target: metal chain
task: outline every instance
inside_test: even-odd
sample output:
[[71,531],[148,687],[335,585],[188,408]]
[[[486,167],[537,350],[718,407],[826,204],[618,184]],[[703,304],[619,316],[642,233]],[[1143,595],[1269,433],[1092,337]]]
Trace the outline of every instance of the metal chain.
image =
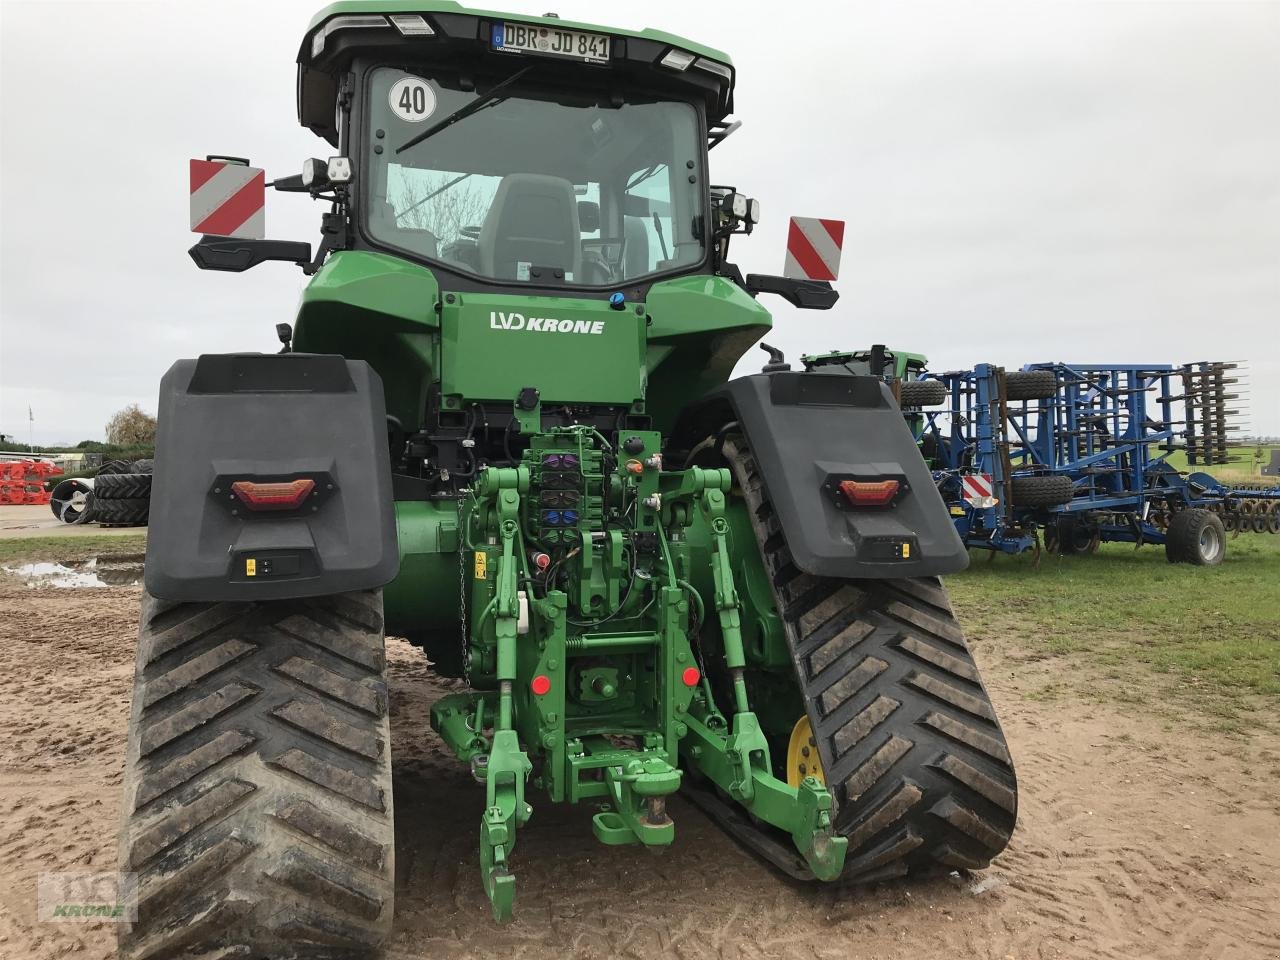
[[459,616],[461,633],[462,661],[465,679],[470,683],[469,641],[467,615],[467,582],[466,545],[467,539],[463,516],[463,503],[469,488],[460,491],[457,501],[457,523],[459,571]]

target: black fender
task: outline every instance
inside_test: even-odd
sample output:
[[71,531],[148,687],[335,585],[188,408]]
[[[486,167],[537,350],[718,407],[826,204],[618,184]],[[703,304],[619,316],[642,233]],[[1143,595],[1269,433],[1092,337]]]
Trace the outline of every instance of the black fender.
[[[309,597],[380,587],[394,578],[399,566],[383,386],[368,364],[336,356],[291,353],[206,355],[176,362],[161,381],[144,585],[153,596],[178,601],[245,601]],[[301,500],[284,510],[249,509],[232,483],[281,483],[298,481]]]
[[[687,448],[736,421],[764,478],[766,489],[795,563],[804,572],[818,576],[865,579],[934,576],[965,569],[969,556],[889,387],[876,377],[848,374],[779,372],[753,375],[731,381],[682,412],[673,435],[674,445]],[[841,479],[899,479],[900,493],[888,507],[850,507],[837,489]]]

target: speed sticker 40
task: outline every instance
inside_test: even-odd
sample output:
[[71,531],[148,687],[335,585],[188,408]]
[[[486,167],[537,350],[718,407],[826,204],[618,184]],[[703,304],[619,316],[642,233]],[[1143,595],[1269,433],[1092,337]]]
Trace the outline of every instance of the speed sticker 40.
[[394,82],[389,93],[389,105],[395,116],[404,121],[414,123],[426,120],[435,112],[437,102],[435,92],[428,82],[420,78],[407,77]]

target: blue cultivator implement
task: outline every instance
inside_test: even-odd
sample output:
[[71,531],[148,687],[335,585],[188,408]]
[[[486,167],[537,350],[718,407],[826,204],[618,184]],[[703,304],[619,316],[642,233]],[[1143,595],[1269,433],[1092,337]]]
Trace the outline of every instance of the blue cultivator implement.
[[1170,561],[1215,565],[1225,553],[1227,531],[1280,532],[1280,488],[1227,486],[1205,472],[1181,473],[1166,462],[1173,450],[1185,450],[1190,465],[1227,463],[1235,384],[1234,365],[1208,362],[1185,365],[1127,365],[1033,364],[1014,372],[984,363],[970,370],[926,375],[943,383],[949,396],[944,409],[926,412],[921,445],[960,534],[969,546],[1010,553],[1040,549],[1042,530],[1044,547],[1066,553],[1091,552],[1102,541],[1164,544]]

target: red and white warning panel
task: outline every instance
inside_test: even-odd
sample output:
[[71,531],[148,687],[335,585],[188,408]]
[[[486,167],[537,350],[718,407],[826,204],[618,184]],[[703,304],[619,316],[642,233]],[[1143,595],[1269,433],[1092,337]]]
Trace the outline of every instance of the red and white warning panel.
[[983,507],[995,505],[989,502],[993,496],[993,477],[989,474],[970,474],[962,476],[962,497],[974,507]]
[[842,220],[796,217],[791,217],[787,242],[787,251],[783,275],[788,278],[803,280],[834,281],[838,277],[845,224]]
[[202,234],[245,239],[263,239],[265,235],[265,177],[262,169],[223,160],[192,160],[190,164],[190,196],[191,230]]

